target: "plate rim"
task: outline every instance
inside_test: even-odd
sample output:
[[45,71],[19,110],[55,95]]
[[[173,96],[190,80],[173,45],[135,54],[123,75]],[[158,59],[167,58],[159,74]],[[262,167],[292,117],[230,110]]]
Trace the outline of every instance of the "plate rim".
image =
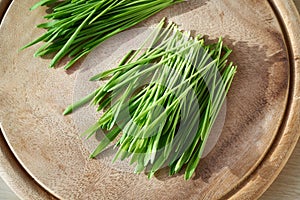
[[278,176],[283,169],[293,152],[300,138],[300,126],[296,126],[300,121],[300,113],[297,112],[300,108],[300,30],[299,23],[300,25],[300,15],[293,0],[281,1],[283,0],[267,0],[276,16],[282,30],[288,53],[289,59],[290,73],[288,101],[284,117],[276,137],[269,150],[258,166],[245,180],[241,182],[239,186],[225,195],[225,199],[257,199],[262,196],[264,192],[268,189]]

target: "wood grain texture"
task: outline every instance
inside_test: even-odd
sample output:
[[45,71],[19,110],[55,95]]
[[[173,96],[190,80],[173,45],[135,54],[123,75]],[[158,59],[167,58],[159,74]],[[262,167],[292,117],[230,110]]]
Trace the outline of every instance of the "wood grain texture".
[[[300,167],[300,141],[298,141],[298,143],[293,153],[288,162],[278,177],[270,187],[263,195],[261,198],[263,200],[279,200],[283,199],[288,200],[294,200],[299,198],[300,194],[300,175],[299,171]],[[295,0],[296,7],[298,8],[298,12],[300,12],[300,0]]]
[[262,195],[261,200],[294,200],[299,198],[300,194],[300,176],[299,172],[300,166],[300,142],[298,142],[297,146],[294,151],[287,164],[282,171],[278,177],[275,181],[266,192]]
[[[290,63],[294,64],[295,68],[292,68],[292,74],[294,74],[291,79],[291,84],[293,85],[290,92],[292,101],[288,110],[289,114],[296,117],[289,118],[285,124],[284,122],[284,130],[282,136],[278,138],[275,144],[279,144],[275,147],[277,148],[272,148],[263,163],[258,169],[258,173],[253,173],[251,180],[251,184],[249,183],[245,185],[246,190],[248,193],[243,193],[244,191],[239,192],[237,198],[239,195],[251,198],[248,194],[253,190],[257,190],[257,187],[264,187],[264,184],[268,186],[273,182],[269,182],[270,178],[274,180],[276,176],[273,174],[279,174],[282,169],[295,146],[299,138],[299,108],[300,93],[299,89],[300,85],[299,78],[300,73],[299,68],[300,64],[299,57],[300,54],[299,45],[300,34],[299,29],[300,20],[299,19],[299,15],[295,6],[292,1],[270,1],[273,5],[277,14],[285,33],[287,42],[289,44],[290,56]],[[295,130],[294,134],[291,134],[290,130]],[[288,147],[293,147],[289,149]]]
[[[190,29],[210,35],[210,40],[224,34],[226,43],[238,52],[231,57],[239,66],[239,74],[228,99],[230,106],[233,102],[238,107],[228,109],[225,127],[220,140],[213,152],[203,160],[193,181],[187,183],[182,181],[182,175],[171,179],[162,176],[150,182],[142,175],[138,176],[113,170],[99,160],[91,161],[87,160],[87,152],[78,136],[78,129],[70,118],[65,119],[60,114],[65,105],[72,100],[72,90],[75,79],[75,73],[70,75],[66,74],[60,69],[52,71],[45,68],[49,60],[27,60],[33,52],[19,53],[17,58],[12,50],[26,41],[39,34],[37,30],[32,31],[30,27],[39,21],[29,21],[12,28],[9,22],[18,21],[18,12],[28,7],[30,3],[17,1],[6,19],[6,24],[0,29],[2,34],[14,28],[17,33],[25,28],[31,33],[21,38],[9,38],[14,40],[13,44],[7,41],[0,48],[8,49],[7,58],[0,57],[4,62],[0,71],[6,77],[2,80],[1,97],[7,98],[0,100],[5,109],[0,111],[5,132],[5,136],[18,159],[28,172],[45,188],[54,195],[66,199],[96,198],[97,195],[115,199],[122,191],[128,199],[146,196],[154,198],[166,197],[164,199],[175,198],[220,198],[226,196],[245,198],[250,197],[245,195],[259,196],[267,187],[257,190],[251,189],[251,180],[248,185],[243,183],[258,165],[268,151],[275,137],[276,144],[280,145],[282,140],[278,139],[277,133],[283,117],[287,94],[288,65],[284,39],[279,25],[268,3],[241,1],[221,1],[220,6],[218,1],[191,1],[174,9],[181,14],[176,16],[169,8],[144,24],[152,25],[159,20],[161,16],[168,15],[184,29]],[[290,152],[286,152],[281,159],[275,157],[272,164],[269,168],[279,172]],[[96,52],[84,61],[84,65],[93,65],[98,58]],[[270,183],[272,178],[276,176],[266,172],[266,180],[258,182],[263,184]],[[24,15],[31,19],[39,20],[39,17],[32,16],[24,10]],[[207,10],[213,9],[219,11],[207,16]],[[25,92],[25,97],[15,98],[19,92]],[[248,66],[253,57],[257,58],[258,62]],[[213,19],[217,22],[213,25],[204,23]],[[240,185],[244,186],[237,193],[234,189]],[[193,18],[203,17],[201,21],[192,21]],[[11,49],[6,48],[7,44],[14,45]],[[101,173],[100,168],[111,173]],[[43,102],[43,108],[35,102]],[[5,105],[17,105],[14,109]],[[285,134],[283,139],[288,139],[289,134]],[[296,144],[288,140],[287,145]],[[15,123],[23,125],[16,128]],[[138,184],[131,186],[132,181]],[[167,194],[171,189],[175,192]],[[40,16],[43,11],[35,14]],[[190,23],[184,23],[187,18]],[[134,194],[130,192],[140,190]],[[225,28],[230,26],[233,30]],[[35,84],[30,80],[36,80]],[[59,92],[56,88],[61,88]]]
[[0,199],[7,200],[19,200],[19,199],[13,191],[8,186],[3,180],[1,177],[0,182]]
[[[50,199],[54,200],[55,198],[48,193],[42,188],[36,184],[32,177],[27,174],[17,161],[7,145],[2,135],[1,134],[0,141],[1,148],[0,155],[0,176],[10,188],[14,191],[16,195],[22,199],[25,197],[27,199],[33,199],[37,200]],[[0,197],[3,199],[8,200],[17,199],[17,197],[4,190]]]
[[[0,175],[1,179],[0,184],[1,188],[0,193],[0,199],[7,200],[12,200],[21,198],[25,197],[29,199],[56,199],[52,196],[37,184],[28,173],[26,173],[23,167],[19,163],[11,151],[6,142],[3,136],[3,134],[0,129],[0,147],[1,145],[0,152]],[[2,25],[2,17],[7,8],[8,8],[11,1],[5,0],[0,0],[0,29]],[[12,194],[11,188],[14,192]]]

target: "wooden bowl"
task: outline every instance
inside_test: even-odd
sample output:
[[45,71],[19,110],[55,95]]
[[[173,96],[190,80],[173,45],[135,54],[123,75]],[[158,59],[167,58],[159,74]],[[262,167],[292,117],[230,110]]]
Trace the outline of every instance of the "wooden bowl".
[[[42,22],[45,9],[41,8],[31,13],[28,9],[36,0],[15,0],[11,4],[2,21],[0,29],[1,48],[0,63],[0,118],[2,129],[0,159],[1,175],[18,195],[24,199],[204,199],[256,199],[267,189],[283,168],[298,140],[300,133],[299,119],[300,99],[300,18],[292,1],[272,0],[267,1],[203,0],[191,0],[168,8],[128,32],[120,34],[104,43],[78,64],[75,70],[66,72],[62,68],[48,69],[49,58],[32,58],[36,46],[21,52],[17,50],[44,32],[33,27]],[[200,163],[192,180],[184,181],[182,174],[169,178],[163,170],[150,181],[145,174],[136,175],[128,171],[116,169],[109,164],[105,158],[92,160],[88,159],[89,152],[86,143],[79,137],[82,128],[79,114],[66,117],[62,116],[63,109],[82,93],[78,92],[81,85],[88,81],[84,81],[89,69],[99,64],[102,59],[112,55],[112,65],[117,62],[116,52],[130,50],[122,47],[121,43],[134,39],[132,34],[139,28],[152,27],[164,16],[178,24],[180,28],[208,35],[211,41],[223,35],[225,43],[234,50],[230,59],[238,65],[238,70],[227,99],[225,123],[220,137],[215,147]],[[0,12],[10,2],[1,0]],[[84,93],[88,93],[88,88],[92,85],[88,85],[79,90]]]

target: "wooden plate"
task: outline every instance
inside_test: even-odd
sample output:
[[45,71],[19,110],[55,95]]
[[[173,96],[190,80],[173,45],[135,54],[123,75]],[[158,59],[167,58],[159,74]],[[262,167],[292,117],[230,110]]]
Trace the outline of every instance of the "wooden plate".
[[181,29],[190,30],[208,35],[213,40],[222,35],[226,44],[235,50],[231,58],[238,66],[238,71],[227,99],[226,120],[216,147],[200,162],[195,175],[191,181],[184,181],[182,175],[166,177],[164,170],[149,182],[144,174],[138,175],[116,169],[108,164],[105,159],[89,160],[87,146],[79,137],[82,128],[76,115],[65,117],[61,114],[64,108],[80,95],[77,91],[87,70],[109,55],[113,55],[120,50],[120,43],[131,40],[136,29],[132,29],[131,34],[120,34],[102,45],[82,61],[72,73],[66,72],[62,68],[48,69],[49,59],[31,58],[37,46],[19,53],[19,48],[43,32],[33,27],[42,21],[45,10],[41,8],[31,13],[27,10],[36,0],[14,0],[2,22],[0,30],[1,43],[0,82],[0,118],[3,135],[1,142],[1,169],[6,172],[2,176],[22,199],[50,199],[54,198],[69,199],[237,199],[256,199],[264,192],[277,176],[285,164],[295,146],[299,137],[300,81],[299,75],[300,59],[300,18],[292,1],[272,0],[268,1],[200,0],[193,0],[176,5],[167,9],[143,23],[138,28],[153,26],[164,16],[180,25]]

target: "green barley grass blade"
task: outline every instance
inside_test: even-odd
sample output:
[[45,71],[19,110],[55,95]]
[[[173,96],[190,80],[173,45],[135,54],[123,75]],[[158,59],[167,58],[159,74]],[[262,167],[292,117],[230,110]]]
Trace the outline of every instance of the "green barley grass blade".
[[76,30],[74,33],[63,47],[55,56],[51,62],[50,64],[50,68],[55,66],[56,63],[65,55],[66,55],[66,51],[72,44],[72,43],[75,39],[77,35],[84,26],[92,16],[96,10],[93,10],[83,22]]
[[89,94],[83,98],[71,105],[67,107],[63,113],[63,115],[67,115],[71,113],[77,109],[81,107],[91,101],[92,101],[92,100],[100,90],[101,88],[101,87],[97,89],[93,92]]
[[104,140],[103,138],[97,147],[90,156],[90,158],[94,158],[95,157],[107,147],[111,142],[112,141],[116,138],[121,131],[121,129],[120,128],[116,128],[114,129],[107,134],[106,133]]
[[[114,73],[115,73],[117,68],[112,69],[114,70],[108,70],[99,74],[96,75],[91,78],[90,77],[90,81],[98,81],[106,79]],[[130,57],[134,51],[132,50],[128,52],[122,59],[119,64],[119,66],[126,64],[126,62]]]
[[37,3],[30,8],[30,10],[33,10],[41,6],[47,5],[58,2],[58,0],[41,0],[41,1]]
[[[79,102],[77,107],[89,101],[94,105],[98,107],[98,111],[105,109],[103,114],[96,123],[83,134],[89,138],[98,130],[108,131],[107,137],[101,140],[91,157],[95,157],[100,153],[115,139],[117,135],[121,135],[114,146],[119,148],[113,160],[119,159],[123,160],[131,156],[130,164],[136,163],[135,173],[139,173],[146,169],[151,169],[147,177],[151,178],[163,165],[168,165],[170,169],[170,175],[177,173],[186,165],[185,179],[190,179],[194,173],[200,161],[207,138],[225,99],[236,70],[232,63],[227,64],[227,59],[231,51],[223,45],[222,37],[216,44],[206,45],[202,36],[191,37],[190,32],[181,32],[173,23],[166,26],[168,30],[163,29],[164,22],[161,22],[139,49],[124,56],[117,67],[103,72],[94,76],[90,80],[108,80],[93,94],[94,98]],[[88,48],[93,48],[96,43],[96,39]],[[185,128],[183,132],[178,132],[181,125]],[[119,129],[118,134],[114,132],[117,125]],[[189,99],[192,93],[196,100]],[[150,47],[144,48],[147,43]],[[140,86],[139,90],[135,89]]]
[[[45,15],[46,20],[47,19],[51,21],[39,25],[39,28],[46,28],[48,31],[35,41],[30,43],[22,48],[23,49],[45,40],[45,38],[49,36],[49,32],[57,31],[63,33],[56,36],[52,39],[52,43],[55,44],[60,41],[65,41],[64,45],[59,48],[52,49],[52,45],[45,47],[43,51],[38,51],[35,55],[46,55],[51,52],[57,52],[50,64],[51,68],[66,55],[74,56],[64,69],[67,69],[74,65],[78,60],[89,53],[101,43],[112,36],[137,24],[169,6],[184,1],[182,0],[175,0],[139,1],[134,1],[134,2],[127,0],[116,1],[110,0],[105,1],[101,0],[97,1],[69,1],[41,0],[30,8],[33,10],[40,6],[48,5],[52,4],[55,5],[50,14]],[[78,46],[78,42],[82,42],[82,45]],[[76,51],[73,45],[77,46]]]

